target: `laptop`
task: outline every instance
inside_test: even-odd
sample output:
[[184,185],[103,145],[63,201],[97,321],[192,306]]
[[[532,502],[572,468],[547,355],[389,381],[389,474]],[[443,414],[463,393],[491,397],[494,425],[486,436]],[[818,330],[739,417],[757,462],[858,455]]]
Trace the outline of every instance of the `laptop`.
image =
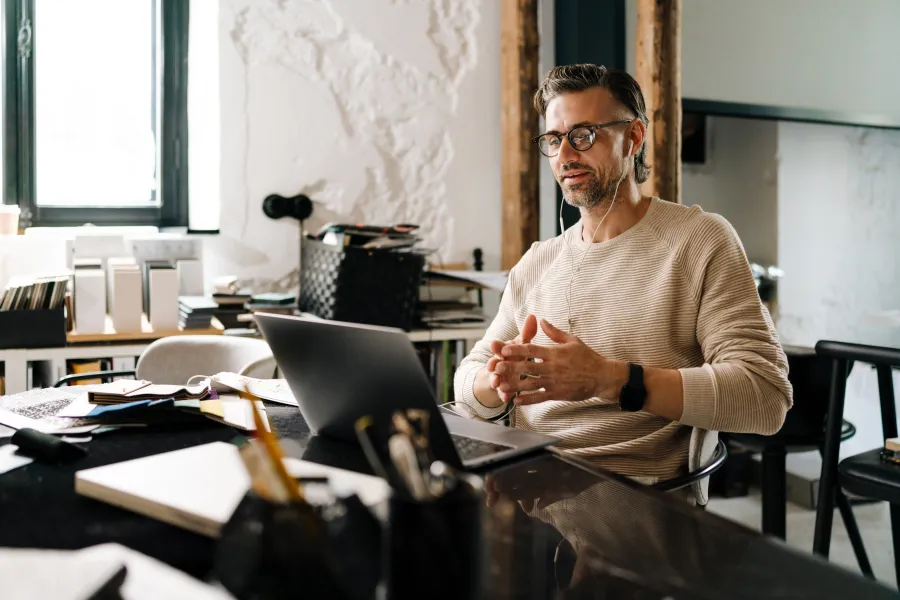
[[536,451],[557,442],[553,437],[446,413],[439,408],[431,384],[412,343],[405,332],[398,329],[293,316],[257,313],[255,319],[271,349],[277,364],[298,403],[299,410],[313,433],[358,443],[354,426],[358,417],[370,415],[376,423],[387,423],[396,410],[423,409],[429,412],[430,443],[434,457],[455,467],[476,468]]

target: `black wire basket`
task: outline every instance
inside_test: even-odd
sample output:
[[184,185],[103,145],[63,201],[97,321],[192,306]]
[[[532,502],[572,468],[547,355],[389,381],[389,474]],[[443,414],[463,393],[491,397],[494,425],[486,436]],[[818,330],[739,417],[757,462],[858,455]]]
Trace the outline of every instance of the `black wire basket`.
[[399,328],[409,332],[415,324],[419,288],[425,264],[425,256],[416,252],[339,246],[303,237],[301,252],[300,310],[325,319]]

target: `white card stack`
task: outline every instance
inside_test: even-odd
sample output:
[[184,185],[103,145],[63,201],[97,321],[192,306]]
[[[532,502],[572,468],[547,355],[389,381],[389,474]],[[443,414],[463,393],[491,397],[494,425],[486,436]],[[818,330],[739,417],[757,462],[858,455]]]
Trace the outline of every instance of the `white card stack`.
[[178,278],[176,269],[170,266],[154,266],[149,267],[149,318],[152,328],[156,331],[173,331],[178,329]]
[[176,266],[178,274],[179,286],[179,295],[184,296],[204,296],[203,266],[201,260],[191,259],[183,259],[177,261]]
[[76,266],[74,278],[75,329],[79,333],[103,333],[106,325],[106,279],[104,271],[99,268],[80,268]]
[[114,329],[119,333],[128,332],[140,332],[142,328],[142,305],[143,301],[142,288],[142,277],[139,266],[131,258],[110,258],[108,262],[110,312]]

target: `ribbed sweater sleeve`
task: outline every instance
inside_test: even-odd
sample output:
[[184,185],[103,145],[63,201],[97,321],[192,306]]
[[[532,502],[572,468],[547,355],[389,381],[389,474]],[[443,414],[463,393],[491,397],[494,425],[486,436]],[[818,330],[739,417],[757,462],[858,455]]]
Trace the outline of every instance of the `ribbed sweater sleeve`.
[[488,328],[484,337],[474,345],[473,349],[461,362],[454,376],[454,400],[465,405],[481,418],[490,419],[502,415],[508,408],[506,404],[493,408],[487,407],[480,403],[474,393],[474,384],[478,371],[484,367],[493,354],[490,350],[490,343],[495,340],[513,340],[519,333],[515,317],[515,307],[519,305],[519,300],[524,283],[519,280],[519,273],[522,269],[521,265],[528,264],[532,250],[531,248],[510,272],[505,290],[502,295],[497,314]]
[[779,430],[792,403],[792,388],[787,377],[787,361],[768,311],[759,299],[752,274],[739,239],[726,220],[711,214],[692,234],[690,258],[684,257],[692,263],[683,269],[691,284],[693,299],[697,304],[696,336],[706,363],[700,366],[680,369],[683,383],[684,406],[680,423],[708,430],[769,435]]

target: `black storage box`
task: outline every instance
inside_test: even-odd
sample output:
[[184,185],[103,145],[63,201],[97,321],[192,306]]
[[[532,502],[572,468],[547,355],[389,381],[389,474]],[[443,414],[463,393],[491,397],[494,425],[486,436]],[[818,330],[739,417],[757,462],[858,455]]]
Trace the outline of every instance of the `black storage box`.
[[65,309],[61,307],[56,309],[0,311],[0,349],[62,347],[66,346],[66,326]]
[[420,284],[426,258],[419,253],[337,246],[303,237],[301,252],[300,310],[331,320],[395,327],[409,331],[414,325]]

